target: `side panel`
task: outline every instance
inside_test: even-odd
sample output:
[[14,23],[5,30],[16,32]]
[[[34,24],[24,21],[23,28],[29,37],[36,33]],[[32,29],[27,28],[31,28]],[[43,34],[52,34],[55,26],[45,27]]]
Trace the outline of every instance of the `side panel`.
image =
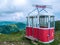
[[48,42],[54,39],[54,29],[39,29],[39,38],[38,39],[43,42]]
[[49,38],[48,37],[48,30],[46,29],[39,29],[39,40],[43,42],[48,42]]
[[26,36],[32,36],[32,27],[26,27]]
[[39,38],[38,36],[39,41],[43,41],[43,33],[42,29],[39,29]]
[[29,27],[29,36],[32,36],[32,32],[33,28],[31,27]]
[[50,40],[53,40],[54,38],[54,29],[50,29]]
[[26,27],[26,36],[29,36],[29,27]]
[[48,29],[44,30],[43,31],[43,38],[44,40],[42,41],[46,42],[49,41],[48,33]]
[[38,32],[39,34],[38,29],[39,28],[33,28],[33,36],[34,38],[38,38]]

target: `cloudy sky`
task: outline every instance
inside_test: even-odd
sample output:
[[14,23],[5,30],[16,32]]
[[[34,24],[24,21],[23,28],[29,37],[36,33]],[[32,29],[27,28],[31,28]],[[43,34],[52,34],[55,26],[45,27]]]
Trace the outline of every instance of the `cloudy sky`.
[[56,17],[55,16],[56,20],[59,20],[60,18],[60,0],[0,0],[0,21],[17,21],[24,22],[26,18],[26,17],[30,11],[31,11],[35,8],[31,5],[36,4],[43,5],[41,4],[46,5],[48,5],[46,4],[54,6],[53,7],[54,14]]

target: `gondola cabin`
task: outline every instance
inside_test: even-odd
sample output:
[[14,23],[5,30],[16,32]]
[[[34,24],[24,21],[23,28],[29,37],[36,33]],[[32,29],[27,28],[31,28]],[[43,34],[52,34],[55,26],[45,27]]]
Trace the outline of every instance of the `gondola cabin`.
[[54,16],[52,15],[42,14],[44,15],[34,15],[25,17],[27,18],[27,21],[26,32],[26,36],[28,39],[37,40],[43,43],[49,43],[54,41],[54,26],[55,28]]

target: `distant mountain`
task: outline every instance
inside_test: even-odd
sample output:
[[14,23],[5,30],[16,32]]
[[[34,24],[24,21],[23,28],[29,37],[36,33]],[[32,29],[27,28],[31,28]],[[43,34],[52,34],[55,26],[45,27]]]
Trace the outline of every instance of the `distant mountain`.
[[26,24],[22,22],[16,22],[12,21],[14,22],[10,21],[1,21],[0,23],[0,27],[2,25],[6,25],[15,24],[20,26],[21,24],[22,26]]
[[5,25],[14,24],[18,22],[6,21],[0,21],[0,25]]
[[21,30],[24,30],[26,28],[26,24],[21,22],[15,22],[3,21],[4,22],[0,22],[0,33],[8,33],[17,32]]
[[17,27],[21,29],[25,29],[26,28],[26,24],[24,23],[19,22],[15,24],[17,25]]
[[18,26],[18,28],[22,29],[26,27],[26,24],[22,22],[18,22],[6,21],[1,21],[0,24],[0,26],[9,25],[16,24],[14,25]]

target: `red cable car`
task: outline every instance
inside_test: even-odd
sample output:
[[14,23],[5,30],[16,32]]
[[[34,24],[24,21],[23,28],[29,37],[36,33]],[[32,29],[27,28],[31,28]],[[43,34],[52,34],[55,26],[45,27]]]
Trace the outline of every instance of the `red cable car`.
[[[34,15],[30,16],[27,17],[27,22],[26,33],[26,37],[33,40],[39,40],[41,42],[45,43],[49,43],[54,41],[54,25],[55,27],[54,16],[52,15],[42,14],[38,15],[40,14],[36,15],[32,16]],[[40,5],[39,7],[41,7]],[[45,11],[45,10],[44,9],[44,11]]]

